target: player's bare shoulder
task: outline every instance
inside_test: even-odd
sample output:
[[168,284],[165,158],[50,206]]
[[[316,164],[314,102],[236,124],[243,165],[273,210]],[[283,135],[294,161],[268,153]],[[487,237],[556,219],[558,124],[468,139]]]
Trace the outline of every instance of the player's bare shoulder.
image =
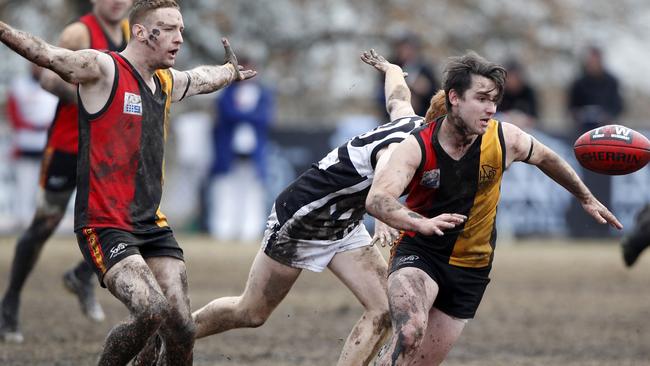
[[[411,170],[415,171],[419,167],[423,157],[422,154],[422,150],[418,141],[413,135],[410,135],[395,147],[395,151],[391,155],[391,159],[390,166],[399,169],[400,166],[407,166]],[[393,157],[396,159],[393,161]]]
[[80,22],[74,22],[65,27],[60,36],[58,46],[69,49],[75,51],[90,48],[90,36],[87,26]]
[[531,151],[531,146],[534,142],[534,138],[529,134],[517,126],[507,122],[500,122],[502,128],[506,150],[506,168],[514,161],[522,161],[526,159]]

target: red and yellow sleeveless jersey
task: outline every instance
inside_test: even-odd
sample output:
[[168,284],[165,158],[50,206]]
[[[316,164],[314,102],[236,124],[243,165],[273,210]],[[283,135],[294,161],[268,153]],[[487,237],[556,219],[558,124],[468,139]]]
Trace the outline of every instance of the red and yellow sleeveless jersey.
[[[70,153],[76,153],[78,149],[78,110],[77,105],[70,103],[64,103],[59,101],[54,119],[50,127],[47,148],[58,150]],[[99,50],[120,51],[125,48],[129,38],[130,32],[127,19],[122,22],[123,42],[116,46],[110,39],[105,32],[94,14],[88,13],[80,18],[79,22],[85,25],[88,30],[90,38],[90,48]]]
[[75,210],[75,231],[87,227],[98,228],[107,227],[140,233],[167,226],[166,218],[159,210],[163,180],[164,147],[173,85],[171,70],[158,70],[153,77],[157,88],[152,92],[138,73],[128,61],[119,54],[111,52],[116,68],[113,88],[107,104],[97,113],[89,114],[80,102],[79,125],[80,134],[78,159],[77,192]]
[[439,144],[437,134],[444,120],[442,118],[435,122],[417,129],[413,133],[420,146],[422,154],[422,161],[407,189],[406,205],[412,210],[426,217],[431,218],[444,213],[455,213],[467,215],[466,223],[445,232],[443,236],[427,236],[414,232],[404,232],[417,243],[429,248],[439,256],[448,259],[449,264],[463,267],[482,268],[491,265],[496,238],[496,216],[502,175],[505,168],[505,146],[501,123],[490,119],[486,133],[476,139],[465,155],[459,160],[452,159]]

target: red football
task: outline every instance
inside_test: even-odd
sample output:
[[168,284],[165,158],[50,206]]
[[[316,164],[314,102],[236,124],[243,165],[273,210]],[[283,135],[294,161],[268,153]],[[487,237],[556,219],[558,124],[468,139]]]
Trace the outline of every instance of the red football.
[[650,160],[650,142],[645,136],[634,130],[620,125],[607,125],[592,130],[585,133],[577,139],[574,145],[574,151],[576,158],[583,167],[598,173],[610,175],[620,175],[632,173],[644,167]]

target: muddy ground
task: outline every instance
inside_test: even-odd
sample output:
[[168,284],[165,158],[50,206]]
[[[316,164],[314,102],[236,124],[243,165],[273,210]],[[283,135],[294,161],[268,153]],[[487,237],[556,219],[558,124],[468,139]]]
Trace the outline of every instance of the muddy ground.
[[[445,365],[590,365],[650,365],[650,253],[646,253],[632,270],[623,268],[618,246],[613,242],[579,242],[572,246],[561,240],[540,240],[513,244],[502,241],[497,251],[492,279],[476,319],[470,322]],[[285,301],[262,328],[237,330],[198,341],[195,350],[195,365],[249,365],[262,366],[303,365],[307,366],[334,365],[343,341],[362,311],[354,298],[330,273],[316,274],[305,272]],[[71,237],[59,237],[49,243],[25,289],[21,317],[25,343],[20,345],[0,344],[0,365],[92,365],[101,349],[103,340],[110,327],[127,315],[124,309],[105,289],[98,292],[107,314],[107,321],[95,325],[79,315],[77,303],[62,287],[61,274],[81,256]],[[204,237],[182,237],[178,238],[185,249],[189,272],[192,307],[196,309],[215,297],[238,294],[242,290],[250,264],[257,249],[257,244],[216,243]],[[13,253],[14,238],[0,238],[0,289],[5,290],[10,259]]]

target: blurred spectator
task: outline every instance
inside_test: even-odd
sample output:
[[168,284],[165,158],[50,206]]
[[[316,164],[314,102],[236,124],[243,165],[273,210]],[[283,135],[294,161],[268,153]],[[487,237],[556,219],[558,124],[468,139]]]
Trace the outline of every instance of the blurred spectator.
[[[391,62],[400,66],[408,74],[406,81],[411,91],[411,103],[417,115],[425,116],[431,98],[441,86],[437,78],[436,79],[433,65],[422,56],[421,51],[421,40],[418,35],[411,33],[406,33],[395,40],[393,44],[393,54]],[[383,78],[380,84],[382,88],[379,92],[378,101],[381,109],[385,111],[385,99],[383,87],[384,83]]]
[[522,65],[516,60],[511,60],[504,64],[508,73],[506,80],[503,98],[498,108],[498,112],[502,115],[501,119],[514,124],[524,129],[529,129],[535,127],[538,115],[536,92],[528,82],[525,75]]
[[[574,137],[599,126],[613,123],[623,110],[623,101],[620,93],[618,80],[605,69],[602,57],[602,51],[597,47],[589,45],[582,61],[582,73],[571,85],[569,91],[569,110],[575,123],[574,130]],[[572,235],[578,237],[606,237],[612,234],[609,228],[602,225],[594,225],[588,216],[581,212],[582,208],[574,200],[567,214],[567,218]],[[606,175],[598,174],[582,168],[581,173],[584,182],[606,207],[611,206],[611,177]]]
[[603,63],[602,52],[598,47],[589,46],[585,54],[582,65],[582,74],[571,84],[569,92],[569,109],[576,124],[578,134],[600,126],[613,123],[618,116],[623,112],[624,104],[620,92],[618,79],[607,71]]
[[200,216],[204,207],[201,201],[202,191],[212,163],[212,157],[210,153],[205,153],[212,151],[212,138],[211,133],[213,126],[213,119],[210,112],[213,97],[202,102],[203,97],[196,97],[184,102],[190,106],[187,111],[178,115],[170,126],[175,140],[175,164],[171,165],[165,180],[166,193],[163,197],[164,201],[163,206],[174,208],[165,212],[169,220],[174,222],[176,228],[187,230],[194,230],[199,229],[200,221]]
[[[233,84],[226,88],[216,101],[217,113],[216,125],[213,131],[214,157],[210,180],[207,188],[208,202],[208,230],[215,238],[223,240],[240,240],[247,241],[259,239],[263,232],[267,211],[265,195],[266,166],[265,149],[268,138],[268,129],[274,118],[275,107],[273,91],[261,83],[259,77]],[[240,57],[240,64],[247,68],[255,67],[245,57]]]
[[13,80],[8,90],[7,113],[13,129],[13,161],[15,177],[16,191],[14,196],[15,208],[15,217],[21,229],[26,227],[30,222],[35,210],[39,171],[41,158],[47,138],[47,130],[54,116],[58,100],[55,96],[41,88],[38,80],[42,69],[32,63],[29,75],[22,74]]

